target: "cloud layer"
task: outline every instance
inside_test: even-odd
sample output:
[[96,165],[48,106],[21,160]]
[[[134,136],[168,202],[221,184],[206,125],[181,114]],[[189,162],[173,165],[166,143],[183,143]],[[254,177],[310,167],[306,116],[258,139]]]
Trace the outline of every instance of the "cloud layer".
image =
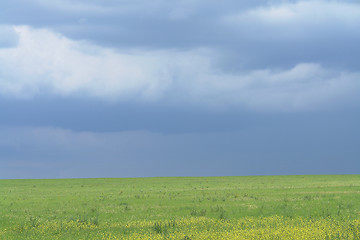
[[[360,5],[352,1],[273,1],[264,3],[259,1],[237,3],[231,0],[232,8],[203,1],[176,1],[170,4],[164,0],[150,4],[141,0],[129,3],[109,1],[79,1],[74,5],[67,1],[48,2],[38,0],[27,2],[28,8],[22,8],[23,14],[16,18],[10,13],[14,11],[16,1],[3,4],[5,9],[0,19],[4,24],[0,26],[3,37],[0,44],[0,94],[8,97],[27,98],[40,95],[51,95],[65,97],[81,96],[116,102],[120,101],[162,103],[179,105],[188,104],[216,108],[236,107],[253,109],[292,110],[326,107],[336,102],[348,103],[358,101],[356,94],[359,90],[360,67],[356,64],[360,61],[360,50],[357,46],[360,41]],[[30,10],[36,12],[48,10],[49,21],[44,21],[40,15],[31,14]]]
[[234,0],[218,1],[196,0],[133,0],[129,1],[107,0],[13,0],[0,2],[0,178],[104,177],[237,175],[272,174],[338,174],[359,172],[360,70],[360,3],[356,0],[267,0]]
[[1,73],[0,92],[3,96],[26,98],[46,94],[62,96],[78,96],[102,99],[106,101],[169,102],[176,104],[191,104],[214,107],[240,106],[258,109],[279,109],[283,110],[304,109],[325,105],[338,100],[348,101],[354,98],[360,87],[359,79],[360,73],[347,70],[336,70],[327,68],[318,63],[299,63],[290,68],[280,69],[268,68],[236,73],[217,70],[214,66],[217,54],[213,49],[197,49],[186,51],[134,50],[126,52],[116,51],[112,49],[94,45],[84,41],[75,41],[48,30],[38,30],[23,26],[15,27],[19,40],[17,47],[0,50]]

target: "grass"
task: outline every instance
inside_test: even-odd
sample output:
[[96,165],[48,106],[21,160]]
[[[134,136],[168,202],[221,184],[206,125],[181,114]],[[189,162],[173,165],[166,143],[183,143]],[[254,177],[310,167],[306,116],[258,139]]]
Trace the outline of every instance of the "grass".
[[[0,180],[0,239],[142,239],[208,239],[225,236],[224,234],[241,234],[245,240],[263,237],[285,239],[286,235],[270,235],[276,233],[270,230],[281,224],[283,230],[289,229],[293,232],[290,239],[294,239],[295,233],[306,229],[316,239],[352,239],[356,239],[360,230],[360,175],[317,175],[312,176],[263,176],[241,177],[194,177],[114,179],[68,179],[46,180]],[[330,232],[324,232],[312,227],[317,224],[328,227]],[[261,235],[251,235],[248,231],[254,231]],[[227,236],[241,239],[238,235]],[[252,222],[251,226],[245,224]]]

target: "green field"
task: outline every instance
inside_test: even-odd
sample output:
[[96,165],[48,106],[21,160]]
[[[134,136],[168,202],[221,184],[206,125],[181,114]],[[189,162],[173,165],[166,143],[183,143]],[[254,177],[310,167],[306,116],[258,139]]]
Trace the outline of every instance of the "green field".
[[323,175],[321,176],[262,176],[240,177],[185,177],[163,178],[65,179],[47,180],[0,180],[0,239],[360,239],[360,175]]

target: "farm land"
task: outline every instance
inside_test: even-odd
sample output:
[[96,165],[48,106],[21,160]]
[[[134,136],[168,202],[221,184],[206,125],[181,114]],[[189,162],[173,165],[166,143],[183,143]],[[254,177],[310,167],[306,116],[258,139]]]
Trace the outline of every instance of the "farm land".
[[228,177],[116,178],[100,179],[57,179],[35,180],[0,180],[0,239],[178,239],[182,240],[197,239],[360,239],[360,175],[309,175],[305,176],[262,176]]

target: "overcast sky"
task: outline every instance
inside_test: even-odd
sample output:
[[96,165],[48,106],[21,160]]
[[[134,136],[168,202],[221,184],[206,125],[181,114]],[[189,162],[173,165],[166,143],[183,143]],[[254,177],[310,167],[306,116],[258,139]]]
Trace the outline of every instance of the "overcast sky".
[[206,1],[202,0],[90,0],[26,0],[13,0],[0,2],[0,178],[138,177],[165,176],[271,175],[284,174],[355,174],[360,172],[360,5],[356,0],[323,1],[271,0],[267,1],[247,0]]

